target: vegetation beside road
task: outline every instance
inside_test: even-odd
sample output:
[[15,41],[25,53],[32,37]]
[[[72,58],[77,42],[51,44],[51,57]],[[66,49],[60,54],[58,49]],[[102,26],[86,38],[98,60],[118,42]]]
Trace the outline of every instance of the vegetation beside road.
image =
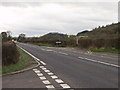
[[114,48],[108,49],[100,48],[102,49],[93,48],[88,49],[93,52],[104,52],[113,53],[120,54],[120,50]]
[[19,61],[15,64],[13,64],[5,66],[2,67],[2,73],[5,74],[12,72],[18,71],[23,69],[31,65],[31,62],[32,64],[34,59],[22,50],[21,49],[17,47],[17,49],[19,53]]

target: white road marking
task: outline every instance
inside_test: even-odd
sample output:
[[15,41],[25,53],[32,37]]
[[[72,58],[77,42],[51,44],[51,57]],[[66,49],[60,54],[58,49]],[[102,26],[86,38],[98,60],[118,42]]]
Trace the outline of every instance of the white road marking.
[[40,80],[45,80],[47,78],[43,76],[38,78],[42,79]]
[[40,73],[36,75],[40,76],[44,76],[43,75],[42,73]]
[[119,68],[120,66],[118,65],[105,62],[96,60],[91,59],[82,57],[78,57],[78,58],[87,60],[88,61],[96,62],[97,63],[107,65]]
[[60,86],[62,86],[64,88],[70,88],[70,86],[66,84],[60,84]]
[[33,71],[36,73],[40,73],[40,71],[38,69],[37,71]]
[[52,84],[47,80],[43,81],[41,81],[45,84]]
[[50,75],[54,75],[53,74],[52,72],[50,72],[46,74]]
[[45,51],[46,49],[41,48],[41,50]]
[[60,79],[56,79],[54,80],[58,83],[65,83]]
[[51,76],[52,80],[53,79],[59,78],[58,77],[54,75],[55,76]]
[[59,52],[60,54],[69,55],[67,53]]
[[46,72],[50,72],[50,70],[43,70]]
[[40,68],[44,68],[44,66],[40,66]]
[[52,50],[45,50],[49,52],[54,51]]
[[45,87],[50,88],[56,88],[52,85],[48,85]]
[[33,69],[33,71],[37,71],[39,69]]
[[42,63],[44,65],[45,65],[47,64],[42,61],[39,62]]
[[45,68],[42,68],[42,70],[46,70],[48,68],[43,67]]

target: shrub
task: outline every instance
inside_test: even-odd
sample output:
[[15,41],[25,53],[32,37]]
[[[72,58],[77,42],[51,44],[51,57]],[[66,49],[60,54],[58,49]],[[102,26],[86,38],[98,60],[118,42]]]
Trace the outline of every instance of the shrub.
[[2,45],[2,65],[8,65],[17,63],[19,60],[19,54],[17,50],[17,48],[15,44],[16,43],[14,43],[11,41],[6,41],[8,42],[4,42]]

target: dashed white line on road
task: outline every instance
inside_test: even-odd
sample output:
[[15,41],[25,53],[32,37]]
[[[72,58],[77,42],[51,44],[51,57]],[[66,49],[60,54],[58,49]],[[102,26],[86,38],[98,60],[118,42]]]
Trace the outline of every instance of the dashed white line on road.
[[118,65],[105,62],[96,60],[91,59],[82,57],[78,57],[78,58],[87,60],[88,61],[94,62],[97,63],[106,65],[115,67],[119,68],[120,66]]
[[52,85],[47,85],[46,87],[51,89],[54,88],[56,88]]
[[70,88],[70,86],[66,84],[60,84],[60,86],[62,86],[64,88]]
[[46,72],[50,72],[50,70],[43,70]]
[[38,69],[37,71],[33,71],[36,73],[40,73],[40,71]]
[[46,70],[48,68],[43,67],[42,70]]
[[67,53],[59,52],[60,54],[69,55]]
[[39,69],[33,69],[33,71],[37,71]]
[[53,74],[52,72],[50,72],[46,74],[50,75],[54,75]]
[[52,78],[53,79],[59,78],[58,77],[54,75],[50,77]]
[[41,81],[45,84],[52,84],[47,80],[43,81]]
[[39,76],[43,76],[43,74],[41,73],[36,74]]
[[58,83],[65,83],[60,79],[56,79],[54,80]]
[[38,78],[42,79],[40,80],[45,80],[47,78],[43,76]]
[[40,68],[44,68],[44,66],[40,66]]

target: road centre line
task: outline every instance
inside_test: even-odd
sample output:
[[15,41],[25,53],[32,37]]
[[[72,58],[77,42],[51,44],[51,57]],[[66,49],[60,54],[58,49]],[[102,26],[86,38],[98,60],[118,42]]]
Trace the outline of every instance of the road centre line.
[[91,59],[82,57],[77,57],[80,59],[82,59],[93,62],[106,65],[111,66],[118,68],[120,67],[119,65],[109,63],[101,61]]

